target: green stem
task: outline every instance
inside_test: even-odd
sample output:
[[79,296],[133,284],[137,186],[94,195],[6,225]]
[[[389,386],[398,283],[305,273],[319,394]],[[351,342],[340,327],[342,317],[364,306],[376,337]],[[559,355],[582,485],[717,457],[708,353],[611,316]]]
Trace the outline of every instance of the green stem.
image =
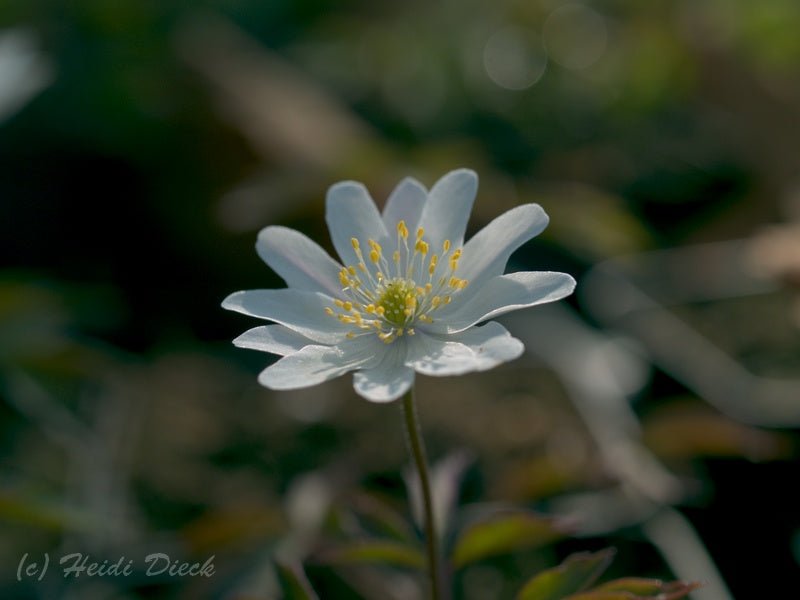
[[421,433],[412,387],[403,397],[403,409],[410,448],[420,480],[424,513],[424,527],[428,561],[428,566],[432,600],[441,600],[441,572],[439,556],[438,541],[435,528],[431,487],[424,443]]

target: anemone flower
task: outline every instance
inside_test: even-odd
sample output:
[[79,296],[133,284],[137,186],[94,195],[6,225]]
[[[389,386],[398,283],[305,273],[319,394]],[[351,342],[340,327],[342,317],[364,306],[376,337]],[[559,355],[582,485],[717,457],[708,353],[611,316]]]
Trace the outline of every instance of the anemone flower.
[[245,331],[233,344],[283,356],[259,375],[259,383],[271,389],[282,390],[312,386],[355,370],[354,387],[358,394],[371,401],[388,403],[410,390],[416,374],[446,376],[486,370],[518,357],[525,347],[493,318],[503,313],[561,299],[571,293],[576,283],[570,275],[557,272],[503,272],[512,252],[545,229],[549,218],[538,204],[523,204],[501,215],[465,243],[463,239],[477,188],[477,174],[464,168],[444,175],[429,191],[413,178],[406,178],[393,190],[381,214],[363,184],[347,180],[331,186],[326,197],[326,218],[332,241],[341,261],[334,260],[320,246],[298,231],[273,225],[260,231],[256,247],[258,254],[288,284],[288,289],[239,291],[226,298],[222,307],[275,323]]

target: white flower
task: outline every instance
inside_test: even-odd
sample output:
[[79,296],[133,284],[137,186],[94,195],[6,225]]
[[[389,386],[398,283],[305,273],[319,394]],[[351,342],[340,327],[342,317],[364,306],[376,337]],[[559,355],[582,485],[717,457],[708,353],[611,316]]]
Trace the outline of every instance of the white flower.
[[441,376],[486,370],[518,357],[525,347],[497,322],[480,323],[506,312],[561,299],[571,293],[576,283],[570,275],[554,272],[502,273],[512,252],[547,227],[548,217],[537,204],[524,204],[504,213],[464,244],[463,237],[477,189],[477,174],[464,168],[443,176],[429,191],[411,177],[402,181],[391,194],[381,215],[363,184],[346,180],[330,187],[326,200],[326,221],[341,264],[332,259],[318,244],[296,231],[276,225],[261,230],[256,246],[259,255],[290,286],[286,289],[238,291],[225,299],[222,307],[276,323],[249,330],[233,341],[236,346],[269,352],[284,357],[260,373],[259,382],[270,389],[292,389],[311,386],[355,370],[355,391],[370,401],[385,402],[397,399],[411,387],[416,373]]

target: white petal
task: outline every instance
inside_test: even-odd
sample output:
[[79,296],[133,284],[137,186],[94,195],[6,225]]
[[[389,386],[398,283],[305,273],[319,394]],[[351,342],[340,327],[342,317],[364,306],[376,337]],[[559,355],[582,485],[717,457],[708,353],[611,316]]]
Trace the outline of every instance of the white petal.
[[518,272],[495,277],[486,282],[468,301],[455,307],[450,312],[439,315],[434,312],[434,323],[418,328],[428,332],[453,333],[462,331],[475,324],[511,311],[561,299],[570,294],[575,286],[575,281],[569,274],[554,272]]
[[312,291],[321,291],[334,296],[339,294],[341,287],[338,276],[341,266],[335,261],[317,244],[300,232],[282,226],[271,226],[264,229],[259,233],[256,248],[259,255],[291,288]]
[[322,293],[288,289],[276,290],[251,290],[236,292],[227,297],[222,304],[223,308],[252,316],[277,322],[318,343],[331,344],[339,342],[345,338],[345,334],[353,328],[326,314],[325,308],[334,306],[332,299]]
[[544,230],[549,220],[543,209],[538,204],[526,204],[514,208],[499,216],[482,229],[465,244],[457,273],[458,277],[469,281],[470,285],[464,292],[480,289],[481,284],[491,277],[502,275],[510,255],[523,244]]
[[409,340],[410,344],[407,364],[422,374],[437,376],[457,375],[469,372],[488,370],[500,364],[517,358],[524,350],[523,344],[511,335],[503,326],[496,322],[490,322],[483,326],[470,328],[463,332],[449,336],[429,335],[419,331]]
[[315,342],[281,325],[267,325],[250,329],[233,340],[233,344],[238,347],[257,350],[285,356],[298,351],[306,346],[315,344]]
[[383,212],[383,221],[389,235],[393,236],[398,222],[403,220],[410,231],[415,231],[419,222],[423,207],[428,197],[428,193],[425,187],[415,179],[409,177],[401,181],[389,196]]
[[258,379],[259,383],[271,389],[282,390],[309,387],[337,377],[362,366],[377,363],[376,351],[380,352],[375,336],[363,336],[353,340],[349,340],[337,346],[325,346],[315,345],[307,346],[296,352],[282,358],[261,372]]
[[357,393],[366,399],[375,402],[390,402],[400,397],[410,388],[414,381],[414,370],[404,365],[406,350],[405,340],[399,340],[388,345],[384,345],[386,349],[381,362],[372,368],[366,368],[354,374],[354,388]]
[[425,229],[425,238],[428,242],[432,252],[440,253],[444,239],[450,240],[453,249],[459,247],[462,243],[468,220],[477,190],[478,179],[476,173],[467,169],[460,169],[446,174],[433,186],[428,195],[428,200],[425,204],[418,224]]
[[358,260],[351,244],[351,238],[357,238],[364,252],[368,254],[367,240],[372,239],[386,247],[388,235],[379,212],[363,183],[344,181],[334,185],[329,189],[326,199],[326,219],[333,244],[344,265],[348,266],[358,264]]

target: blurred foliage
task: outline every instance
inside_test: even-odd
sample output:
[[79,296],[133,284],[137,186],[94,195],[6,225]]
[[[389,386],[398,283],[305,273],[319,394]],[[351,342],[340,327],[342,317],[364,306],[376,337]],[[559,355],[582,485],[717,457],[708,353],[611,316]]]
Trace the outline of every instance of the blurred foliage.
[[[471,232],[516,203],[541,202],[552,218],[548,232],[512,256],[512,267],[586,273],[602,260],[687,245],[742,238],[749,249],[740,269],[764,288],[727,286],[726,295],[683,301],[675,289],[716,281],[704,258],[679,260],[677,275],[652,267],[644,279],[663,281],[655,298],[727,357],[734,373],[798,381],[800,352],[797,248],[800,97],[800,5],[792,0],[679,2],[629,0],[369,3],[301,0],[105,1],[6,0],[0,7],[0,594],[9,598],[276,598],[344,598],[414,598],[421,586],[419,539],[400,472],[407,458],[397,409],[358,401],[345,379],[307,390],[275,394],[258,387],[254,376],[271,358],[231,348],[230,341],[248,324],[218,307],[232,290],[283,285],[251,251],[257,229],[276,222],[297,228],[331,249],[322,217],[324,190],[337,179],[362,179],[380,203],[402,176],[411,174],[428,184],[451,167],[470,166],[482,176]],[[660,582],[680,576],[654,548],[647,512],[676,505],[702,539],[735,597],[777,597],[792,585],[797,568],[798,495],[784,484],[796,472],[796,422],[766,428],[728,414],[689,378],[658,360],[679,339],[665,335],[653,342],[616,330],[584,301],[569,304],[610,363],[621,356],[642,368],[638,387],[628,383],[636,446],[679,482],[681,494],[656,500],[631,495],[623,464],[600,450],[596,424],[575,400],[575,381],[532,356],[488,373],[419,383],[425,433],[450,487],[447,545],[454,553],[455,595],[466,600],[515,597],[521,589],[539,589],[581,571],[567,593],[576,598],[681,597],[689,588]],[[79,551],[100,562],[126,556],[138,563],[131,577],[15,579],[19,560]],[[212,578],[147,577],[142,558],[153,551],[199,564],[215,556]],[[554,517],[584,496],[606,528]],[[607,583],[594,584],[592,564],[607,564],[607,554],[570,555],[611,545],[619,549]],[[713,381],[714,366],[696,351],[697,368]],[[587,357],[579,372],[604,368]],[[447,463],[458,447],[470,458]],[[633,573],[659,580],[619,579]],[[751,412],[761,409],[753,387]]]

